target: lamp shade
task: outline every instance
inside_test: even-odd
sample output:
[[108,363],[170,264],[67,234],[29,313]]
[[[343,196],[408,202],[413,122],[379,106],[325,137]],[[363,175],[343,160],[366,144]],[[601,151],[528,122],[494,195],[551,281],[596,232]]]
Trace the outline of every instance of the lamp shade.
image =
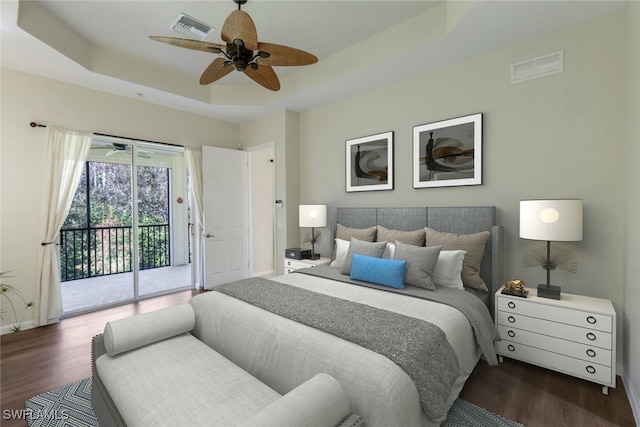
[[583,201],[576,199],[570,199],[566,200],[530,200],[520,201],[520,237],[526,239],[552,241],[581,241],[583,234]]
[[327,205],[299,205],[299,227],[327,227]]

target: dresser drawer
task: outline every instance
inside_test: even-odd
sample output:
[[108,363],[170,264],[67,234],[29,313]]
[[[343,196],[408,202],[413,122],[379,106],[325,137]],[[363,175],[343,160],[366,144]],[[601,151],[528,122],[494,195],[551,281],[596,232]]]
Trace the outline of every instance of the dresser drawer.
[[502,340],[513,343],[524,344],[528,346],[549,351],[555,353],[561,354],[585,361],[595,363],[606,366],[612,366],[612,352],[609,350],[549,336],[515,328],[504,325],[499,325],[498,328]]
[[572,309],[568,309],[564,307],[559,307],[531,302],[523,299],[518,299],[499,297],[497,309],[502,311],[509,312],[546,319],[554,322],[578,326],[600,331],[609,332],[613,331],[612,317],[610,316]]
[[292,259],[285,259],[284,263],[285,269],[296,269],[312,267],[313,266],[308,263]]
[[497,322],[498,326],[502,325],[558,338],[610,350],[612,349],[612,334],[604,332],[542,319],[513,313],[498,311],[497,316]]
[[569,374],[615,388],[615,384],[612,380],[612,371],[611,367],[589,362],[558,354],[517,343],[501,341],[497,343],[499,353],[505,356],[528,362],[557,371]]

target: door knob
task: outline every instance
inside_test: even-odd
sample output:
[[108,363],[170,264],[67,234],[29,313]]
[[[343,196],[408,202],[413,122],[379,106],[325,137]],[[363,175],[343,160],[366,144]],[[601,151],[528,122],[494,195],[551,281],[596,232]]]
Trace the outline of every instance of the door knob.
[[206,235],[205,233],[205,237],[207,238],[211,238],[215,237],[215,235],[207,233]]

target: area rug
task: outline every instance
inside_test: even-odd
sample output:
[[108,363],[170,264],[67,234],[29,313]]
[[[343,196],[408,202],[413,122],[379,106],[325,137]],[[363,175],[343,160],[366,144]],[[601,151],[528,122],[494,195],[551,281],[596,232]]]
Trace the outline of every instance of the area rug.
[[[100,426],[91,408],[91,377],[38,395],[26,401],[28,427],[85,427]],[[465,401],[461,399],[457,399],[448,414],[447,420],[443,423],[441,427],[524,427],[523,425],[512,421]]]

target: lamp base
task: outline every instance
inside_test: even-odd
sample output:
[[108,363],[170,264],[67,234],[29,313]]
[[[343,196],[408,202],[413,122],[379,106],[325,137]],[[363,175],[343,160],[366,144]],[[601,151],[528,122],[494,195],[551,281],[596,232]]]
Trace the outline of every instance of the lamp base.
[[315,254],[315,253],[311,255],[308,259],[313,260],[317,260],[321,258],[321,255],[319,254]]
[[560,300],[561,298],[561,286],[556,286],[550,285],[549,287],[545,284],[539,284],[537,290],[537,296],[539,297]]

